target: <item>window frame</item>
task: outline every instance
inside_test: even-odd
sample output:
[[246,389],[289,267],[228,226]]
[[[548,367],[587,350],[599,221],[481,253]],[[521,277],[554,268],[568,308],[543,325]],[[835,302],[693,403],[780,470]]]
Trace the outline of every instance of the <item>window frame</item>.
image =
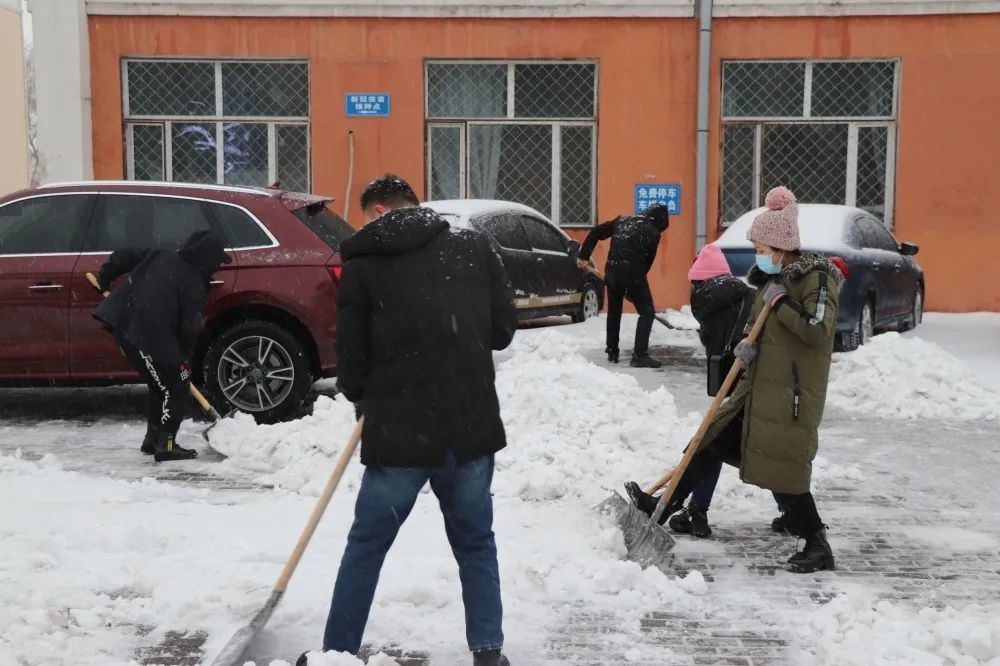
[[[214,126],[216,150],[215,184],[225,185],[225,151],[217,148],[225,145],[224,129],[226,124],[262,124],[267,126],[268,162],[268,184],[278,181],[277,166],[277,126],[284,125],[305,126],[306,130],[306,190],[311,192],[313,175],[312,154],[312,71],[309,59],[282,58],[147,57],[123,57],[120,62],[122,106],[122,119],[125,137],[124,171],[128,180],[135,181],[135,145],[133,131],[135,125],[158,126],[162,132],[162,171],[165,182],[173,182],[173,124],[201,124]],[[131,62],[183,63],[209,63],[214,65],[215,87],[215,114],[193,116],[167,115],[132,114],[130,110],[129,79],[128,69]],[[223,65],[229,63],[299,64],[305,65],[308,77],[307,88],[307,104],[310,114],[305,116],[236,116],[224,114],[223,85],[222,73]]]
[[[894,212],[900,94],[902,75],[902,58],[891,58],[787,59],[758,59],[730,58],[721,60],[719,87],[720,107],[724,109],[724,81],[726,64],[735,63],[800,63],[805,64],[803,104],[803,114],[798,116],[726,116],[720,110],[719,133],[720,139],[718,175],[719,179],[718,224],[723,230],[736,221],[723,219],[724,202],[722,198],[724,182],[725,132],[728,127],[741,125],[753,128],[754,136],[752,191],[753,208],[763,205],[764,149],[764,131],[767,125],[816,125],[821,124],[848,125],[847,163],[845,174],[845,196],[842,205],[857,208],[857,187],[859,132],[861,128],[885,128],[887,137],[885,179],[884,221],[880,222],[888,231],[894,227]],[[812,116],[811,109],[813,66],[819,63],[893,63],[894,69],[892,116]]]
[[[433,192],[433,153],[432,128],[458,127],[460,132],[459,199],[468,199],[470,164],[469,138],[473,125],[542,125],[552,127],[552,201],[552,222],[559,228],[592,228],[596,224],[598,176],[600,73],[600,61],[591,59],[424,59],[424,112],[426,168],[425,186],[428,193]],[[549,65],[592,65],[594,69],[594,115],[590,117],[564,118],[519,117],[515,115],[516,102],[515,91],[515,66],[520,65]],[[505,117],[484,118],[430,117],[430,85],[429,68],[434,65],[499,65],[507,65],[507,112]],[[563,127],[585,127],[591,129],[591,163],[590,204],[591,216],[596,219],[586,224],[562,224],[560,220],[562,203],[561,195],[562,175],[561,133]]]

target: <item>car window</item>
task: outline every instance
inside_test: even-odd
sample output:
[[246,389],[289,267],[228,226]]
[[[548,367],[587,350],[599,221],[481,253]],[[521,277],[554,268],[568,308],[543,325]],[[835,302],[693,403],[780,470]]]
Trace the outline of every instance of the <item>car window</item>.
[[88,235],[87,251],[106,252],[126,248],[180,249],[184,243],[195,231],[214,230],[209,220],[207,207],[197,200],[167,197],[109,194],[104,194],[100,196],[93,231]]
[[861,249],[865,247],[865,238],[859,221],[856,218],[845,225],[843,241],[853,248],[857,249]]
[[503,248],[514,250],[530,251],[531,247],[527,236],[521,224],[519,216],[512,214],[501,214],[477,219],[472,221],[474,227],[488,234]]
[[305,224],[325,243],[334,251],[339,251],[342,242],[353,235],[356,230],[342,218],[328,209],[324,204],[318,203],[291,211],[293,215]]
[[73,253],[81,250],[86,215],[94,196],[81,194],[31,198],[7,204],[0,209],[0,255]]
[[526,231],[532,248],[536,250],[565,253],[566,251],[566,244],[564,238],[556,231],[544,222],[530,216],[525,215],[520,218]]
[[226,240],[226,247],[236,249],[242,249],[258,247],[269,247],[274,244],[272,240],[256,220],[243,210],[237,207],[221,204],[211,204]]
[[858,221],[861,227],[864,240],[865,247],[870,248],[894,252],[898,252],[898,245],[887,230],[878,220],[868,217],[861,217]]

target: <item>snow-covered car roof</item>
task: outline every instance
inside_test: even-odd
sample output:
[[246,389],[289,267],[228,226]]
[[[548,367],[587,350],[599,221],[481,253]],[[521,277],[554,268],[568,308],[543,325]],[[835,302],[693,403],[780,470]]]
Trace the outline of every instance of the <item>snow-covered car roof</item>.
[[536,210],[527,206],[513,202],[498,200],[470,199],[454,200],[441,200],[424,202],[423,206],[431,209],[441,215],[454,226],[468,227],[470,219],[488,213],[504,211],[513,211],[532,215],[549,222],[547,217]]
[[[844,226],[857,215],[865,214],[862,210],[848,206],[827,204],[806,204],[799,204],[799,227],[802,246],[808,249],[836,250],[846,248],[844,237]],[[723,249],[738,249],[751,248],[752,244],[746,237],[754,218],[767,209],[762,207],[742,215],[716,240],[716,245]]]

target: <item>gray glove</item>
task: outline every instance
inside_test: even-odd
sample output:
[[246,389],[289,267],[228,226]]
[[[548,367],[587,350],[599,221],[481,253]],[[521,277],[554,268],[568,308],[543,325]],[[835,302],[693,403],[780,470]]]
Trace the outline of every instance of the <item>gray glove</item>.
[[779,282],[773,281],[768,283],[764,289],[763,296],[763,301],[773,307],[783,298],[788,294],[787,290],[785,286]]
[[736,358],[739,359],[743,367],[746,368],[752,364],[756,358],[758,353],[756,346],[750,344],[747,339],[742,339],[735,347],[733,351]]

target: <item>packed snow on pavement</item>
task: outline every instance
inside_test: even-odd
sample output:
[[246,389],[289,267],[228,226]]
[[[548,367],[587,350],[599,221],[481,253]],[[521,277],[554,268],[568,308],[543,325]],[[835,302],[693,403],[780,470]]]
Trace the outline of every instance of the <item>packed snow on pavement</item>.
[[[313,415],[291,423],[260,427],[242,415],[213,429],[212,446],[229,457],[213,473],[264,484],[254,491],[198,488],[147,478],[129,481],[64,469],[58,448],[38,460],[19,455],[9,440],[0,449],[0,502],[11,509],[0,513],[0,665],[129,664],[138,646],[152,644],[168,630],[199,630],[209,634],[204,648],[208,661],[262,604],[354,424],[353,406],[338,398],[320,397]],[[498,355],[497,386],[510,445],[498,455],[494,491],[508,653],[514,664],[566,663],[548,649],[573,615],[601,616],[620,630],[599,634],[608,654],[621,654],[634,663],[671,663],[671,645],[651,645],[640,640],[640,622],[652,612],[709,613],[715,604],[750,604],[768,580],[745,571],[712,580],[699,571],[679,570],[674,577],[627,562],[620,530],[593,508],[627,479],[648,480],[675,463],[701,417],[679,408],[669,372],[640,374],[599,364],[603,318],[580,326],[522,330],[511,349]],[[836,571],[821,578],[833,582],[833,599],[802,614],[801,608],[775,608],[758,622],[788,633],[788,659],[801,664],[1000,664],[1000,601],[974,597],[960,607],[936,608],[883,599],[863,585],[839,584]],[[433,495],[428,493],[416,506],[386,561],[365,641],[383,649],[396,646],[426,651],[435,664],[465,664],[463,612],[457,574]],[[961,359],[962,348],[947,350],[915,334],[879,337],[860,355],[836,358],[831,387],[832,411],[847,408],[891,422],[917,416],[941,416],[936,405],[947,396],[949,419],[987,419],[1000,394]],[[278,665],[319,642],[362,471],[352,464],[282,603],[252,651],[259,664]],[[768,493],[740,484],[732,472],[725,472],[715,499],[728,516],[748,515],[762,524],[774,511]],[[872,483],[871,471],[856,461],[828,459],[822,444],[814,473],[818,490]],[[980,532],[953,533],[954,552],[997,553],[997,541]],[[652,343],[698,351],[695,333],[656,325]],[[1000,317],[976,327],[976,339],[1000,332]],[[324,654],[317,664],[357,664],[352,658]],[[31,437],[31,428],[6,429],[7,436]],[[933,536],[910,527],[910,538],[933,542]],[[942,316],[927,327],[931,334],[952,320]],[[699,549],[706,544],[681,541],[678,549]],[[76,423],[55,424],[74,438]],[[121,438],[120,424],[101,431]],[[683,315],[671,315],[673,325],[683,324]],[[380,656],[369,664],[394,663]],[[774,552],[776,562],[790,553]]]

